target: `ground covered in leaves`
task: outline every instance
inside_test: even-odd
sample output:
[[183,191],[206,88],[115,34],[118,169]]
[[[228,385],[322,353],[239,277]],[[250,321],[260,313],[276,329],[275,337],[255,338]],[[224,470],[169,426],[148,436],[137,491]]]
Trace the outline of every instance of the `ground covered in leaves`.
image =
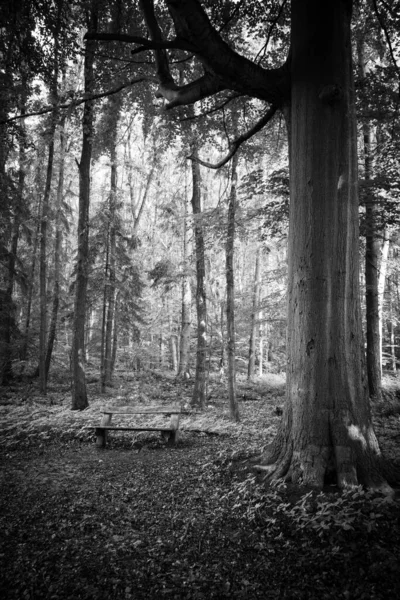
[[[147,373],[134,378],[120,375],[117,386],[105,397],[100,397],[96,380],[91,383],[91,407],[80,413],[69,411],[70,392],[59,382],[54,383],[45,400],[32,387],[17,386],[3,394],[0,404],[1,469],[0,474],[0,595],[5,599],[185,599],[219,598],[302,599],[392,599],[400,597],[400,499],[389,500],[357,488],[340,495],[333,487],[322,494],[309,493],[302,496],[282,484],[266,490],[251,474],[236,476],[231,469],[232,460],[252,453],[271,441],[279,423],[283,394],[283,381],[270,377],[239,385],[243,421],[238,426],[228,421],[226,391],[219,382],[211,386],[207,413],[182,418],[182,434],[177,447],[168,448],[156,433],[112,433],[107,449],[96,450],[93,433],[87,426],[99,423],[101,406],[185,403],[192,388],[169,377]],[[400,405],[393,391],[376,411],[375,424],[384,451],[398,462],[400,441]]]

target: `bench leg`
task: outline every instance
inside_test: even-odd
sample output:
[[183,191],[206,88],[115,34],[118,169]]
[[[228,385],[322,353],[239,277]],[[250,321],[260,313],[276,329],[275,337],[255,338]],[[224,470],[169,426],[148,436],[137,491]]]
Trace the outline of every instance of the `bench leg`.
[[106,447],[107,439],[107,430],[102,427],[103,426],[110,425],[112,415],[110,414],[105,414],[102,418],[100,427],[96,427],[96,447],[100,448],[104,448]]
[[107,436],[107,432],[104,428],[100,427],[96,427],[95,434],[96,432],[96,447],[99,448],[105,448],[106,444]]
[[177,414],[175,415],[171,415],[170,425],[171,429],[171,433],[170,431],[168,442],[168,445],[172,446],[176,444],[178,442],[179,434],[179,424],[180,416],[181,415]]

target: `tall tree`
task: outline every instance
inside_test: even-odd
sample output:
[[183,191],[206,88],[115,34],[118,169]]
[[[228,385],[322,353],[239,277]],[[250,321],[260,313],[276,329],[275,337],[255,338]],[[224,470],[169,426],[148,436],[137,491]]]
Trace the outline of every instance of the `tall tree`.
[[226,243],[226,304],[227,326],[227,348],[228,370],[228,383],[230,415],[234,421],[239,422],[240,418],[239,409],[236,392],[236,358],[235,303],[234,258],[235,228],[235,219],[237,199],[237,179],[238,157],[236,153],[232,159],[231,170],[231,187],[228,202],[228,217]]
[[59,164],[58,179],[55,210],[56,214],[55,219],[54,267],[54,274],[53,295],[51,316],[45,361],[45,379],[47,382],[54,344],[56,337],[57,323],[60,299],[60,289],[62,237],[62,207],[64,188],[65,149],[65,114],[60,118],[59,133],[60,140],[59,155]]
[[120,99],[114,97],[109,100],[109,104],[110,112],[109,117],[110,121],[108,135],[108,141],[110,157],[110,184],[109,207],[109,233],[108,240],[109,246],[108,253],[109,257],[108,280],[106,283],[107,316],[106,320],[105,343],[105,352],[104,385],[110,385],[112,376],[112,350],[113,328],[115,324],[116,275],[116,240],[117,198],[117,139],[119,114],[121,107]]
[[[85,371],[85,331],[86,301],[88,277],[88,257],[90,186],[90,173],[93,138],[93,124],[94,120],[93,105],[93,100],[87,99],[84,104],[82,123],[82,143],[81,156],[79,164],[79,197],[78,234],[78,246],[76,272],[74,316],[73,325],[73,335],[71,356],[72,394],[72,410],[82,410],[88,406]],[[94,60],[96,43],[92,41],[86,44],[84,66],[84,85],[85,93],[89,98],[94,88]],[[95,32],[97,25],[97,11],[96,0],[92,1],[88,27],[90,32]]]
[[[379,276],[379,265],[380,243],[378,208],[371,183],[374,175],[374,162],[376,143],[375,128],[371,122],[364,120],[362,125],[364,176],[367,190],[365,200],[365,230],[366,240],[365,263],[365,287],[366,309],[366,363],[370,398],[376,401],[381,400],[381,354],[379,296],[378,284]],[[359,77],[362,82],[366,79],[365,39],[360,34],[357,43]]]
[[191,323],[191,304],[192,298],[188,259],[188,218],[187,199],[185,194],[184,203],[183,238],[183,264],[182,287],[182,299],[181,322],[180,349],[179,360],[178,377],[187,377],[189,372],[189,355],[190,345]]
[[[164,43],[150,1],[143,3],[151,40],[126,36],[124,41],[142,44],[141,48],[155,48],[159,84],[158,94],[166,99],[168,108],[195,102],[226,89],[254,97],[270,105],[259,122],[231,148],[230,157],[244,139],[261,129],[279,109],[283,111],[288,126],[290,169],[290,198],[287,395],[281,427],[272,446],[262,458],[263,468],[269,478],[286,477],[295,482],[321,487],[328,472],[333,469],[339,486],[362,484],[386,488],[386,474],[377,440],[373,431],[369,406],[368,386],[365,378],[359,298],[357,160],[357,144],[353,84],[351,32],[352,0],[291,0],[291,48],[286,62],[278,68],[265,68],[234,51],[212,25],[198,0],[165,0],[175,28],[176,38]],[[171,75],[166,50],[181,49],[197,56],[204,69],[202,76],[179,87]],[[96,39],[111,39],[101,33]]]
[[[192,196],[191,201],[194,218],[195,255],[196,259],[196,296],[197,330],[196,369],[194,386],[192,400],[192,405],[204,408],[206,399],[206,357],[207,341],[206,337],[207,331],[207,313],[205,283],[205,248],[203,232],[203,227],[201,221],[201,183],[200,164],[194,159],[191,164],[192,176]],[[192,147],[192,156],[197,157],[197,152],[196,142]]]

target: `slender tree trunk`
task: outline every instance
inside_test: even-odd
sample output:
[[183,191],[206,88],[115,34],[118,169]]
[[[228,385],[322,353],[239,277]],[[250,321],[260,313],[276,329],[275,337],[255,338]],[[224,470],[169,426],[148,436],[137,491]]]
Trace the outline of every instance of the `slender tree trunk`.
[[114,317],[113,330],[113,340],[112,351],[111,370],[113,375],[115,367],[118,345],[118,317],[119,313],[120,295],[119,290],[116,294],[115,303]]
[[263,317],[263,312],[259,310],[259,376],[261,377],[263,374],[263,360],[264,348],[263,329],[263,325],[262,321]]
[[104,393],[106,389],[105,368],[105,350],[106,328],[107,303],[108,291],[107,292],[108,285],[109,256],[109,228],[110,224],[108,224],[108,229],[106,243],[105,264],[104,268],[103,295],[102,315],[101,328],[101,335],[100,358],[100,372],[101,392]]
[[180,351],[179,362],[178,377],[189,377],[189,354],[191,334],[191,305],[192,299],[188,260],[188,231],[187,218],[188,214],[187,207],[187,201],[185,196],[185,212],[183,236],[183,269],[184,271],[182,279],[182,320],[180,340]]
[[32,258],[29,272],[28,295],[26,307],[25,321],[23,339],[23,344],[21,350],[20,357],[21,361],[27,361],[30,327],[31,311],[34,287],[35,274],[38,248],[39,243],[40,229],[41,199],[38,206],[37,223],[32,252]]
[[110,233],[109,238],[109,275],[107,284],[107,314],[106,325],[105,348],[105,385],[111,385],[112,367],[112,333],[114,318],[115,307],[116,281],[116,208],[117,186],[117,156],[116,149],[119,106],[114,101],[112,102],[114,113],[111,134],[110,152],[111,166],[110,197],[109,208],[109,217],[110,221],[109,228]]
[[377,440],[372,427],[364,365],[359,297],[357,159],[357,138],[353,92],[350,24],[351,20],[351,2],[332,0],[292,0],[291,65],[291,107],[289,119],[290,168],[290,194],[288,333],[287,398],[281,427],[271,449],[264,458],[275,463],[265,468],[270,477],[288,477],[291,481],[322,488],[325,476],[332,470],[340,487],[362,483],[368,486],[385,488],[384,471]]
[[[191,201],[194,219],[195,254],[196,258],[196,299],[197,321],[197,340],[196,363],[196,370],[194,387],[191,404],[204,409],[206,397],[206,332],[207,315],[206,304],[205,279],[205,252],[203,232],[203,228],[201,222],[201,188],[200,167],[198,162],[192,161],[191,163],[193,188]],[[192,155],[197,157],[197,149],[194,145],[192,149]]]
[[224,301],[221,301],[220,306],[220,328],[221,348],[221,352],[219,366],[219,373],[221,383],[225,376],[225,353],[226,355],[225,349],[226,347],[224,331],[224,325],[225,305]]
[[390,284],[389,291],[389,322],[390,344],[390,351],[392,370],[395,374],[397,370],[396,358],[395,345],[395,327],[393,311],[393,303],[391,286]]
[[248,378],[249,380],[254,376],[255,370],[255,350],[256,346],[257,324],[256,316],[257,314],[257,305],[259,301],[261,278],[261,270],[260,266],[261,258],[261,246],[258,246],[256,253],[256,258],[254,282],[253,293],[253,308],[251,318],[251,328],[249,344]]
[[390,242],[386,229],[383,233],[383,240],[381,248],[379,269],[378,286],[378,298],[379,320],[379,337],[380,345],[379,349],[380,367],[380,372],[382,376],[382,360],[383,332],[383,309],[385,290],[388,258]]
[[60,137],[59,160],[60,161],[56,203],[55,241],[54,254],[54,284],[52,309],[45,363],[45,379],[47,382],[56,333],[60,294],[60,264],[62,241],[61,215],[64,184],[65,143],[65,115],[61,118],[60,125]]
[[[377,206],[370,187],[373,176],[374,162],[374,152],[376,144],[374,128],[370,122],[364,121],[362,126],[363,140],[364,175],[367,191],[365,205],[366,247],[365,260],[365,283],[366,305],[366,340],[367,344],[366,361],[370,398],[376,401],[381,400],[381,349],[379,307],[379,295],[378,286],[379,272],[378,268],[379,262],[380,243],[377,233]],[[357,41],[359,74],[363,81],[366,77],[366,62],[364,54],[364,40],[361,36]]]
[[[51,124],[49,128],[49,136],[48,159],[45,188],[42,206],[42,212],[40,232],[39,273],[40,297],[40,323],[39,346],[39,388],[42,394],[46,395],[47,389],[47,382],[48,368],[46,368],[47,320],[47,238],[48,224],[50,216],[50,200],[53,171],[55,140],[56,131],[59,114],[58,108],[54,108],[51,114]],[[59,34],[61,22],[60,20],[62,7],[62,0],[57,6],[57,20],[54,35],[54,58],[51,88],[51,93],[53,102],[57,107],[58,99],[59,52]]]
[[[73,338],[71,356],[72,384],[72,410],[84,410],[88,405],[85,371],[85,325],[88,272],[89,228],[90,178],[90,170],[92,150],[93,130],[93,101],[89,100],[84,103],[82,126],[82,144],[81,159],[79,165],[79,205],[78,228],[78,248],[73,331]],[[84,69],[85,84],[84,88],[85,94],[90,95],[94,88],[94,73],[93,68],[96,43],[92,41],[86,41]],[[95,12],[95,2],[93,2],[91,12],[91,23],[89,29],[94,32],[97,19]]]
[[48,160],[45,189],[43,198],[40,231],[39,273],[40,297],[40,322],[39,345],[39,384],[40,392],[45,395],[47,386],[46,367],[47,322],[47,234],[50,206],[50,196],[53,171],[54,153],[54,147],[56,124],[56,112],[54,111],[52,117],[52,122],[49,134],[50,138],[48,150]]
[[236,361],[235,322],[234,293],[235,289],[234,282],[234,253],[235,231],[235,216],[237,196],[237,169],[238,159],[236,153],[232,160],[231,190],[230,190],[228,210],[228,221],[226,247],[226,281],[227,299],[226,304],[227,326],[227,347],[228,369],[228,383],[230,414],[231,418],[236,422],[240,421],[239,409],[236,394]]

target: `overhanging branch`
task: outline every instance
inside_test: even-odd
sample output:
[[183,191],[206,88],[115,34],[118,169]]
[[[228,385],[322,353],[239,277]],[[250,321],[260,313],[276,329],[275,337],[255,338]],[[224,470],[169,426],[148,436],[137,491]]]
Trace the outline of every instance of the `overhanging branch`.
[[6,124],[21,119],[27,118],[33,116],[38,116],[49,113],[55,109],[67,109],[74,108],[88,101],[99,99],[115,94],[131,86],[144,81],[158,83],[157,79],[153,77],[149,77],[145,77],[135,78],[110,90],[89,95],[67,103],[48,106],[40,110],[24,114],[14,116],[0,122],[0,124]]
[[252,137],[262,129],[273,117],[278,109],[278,106],[272,105],[265,115],[249,130],[237,138],[231,143],[231,147],[227,155],[217,163],[211,163],[203,160],[191,154],[188,158],[199,163],[203,166],[213,169],[218,169],[228,163],[230,159],[234,156],[242,144]]

